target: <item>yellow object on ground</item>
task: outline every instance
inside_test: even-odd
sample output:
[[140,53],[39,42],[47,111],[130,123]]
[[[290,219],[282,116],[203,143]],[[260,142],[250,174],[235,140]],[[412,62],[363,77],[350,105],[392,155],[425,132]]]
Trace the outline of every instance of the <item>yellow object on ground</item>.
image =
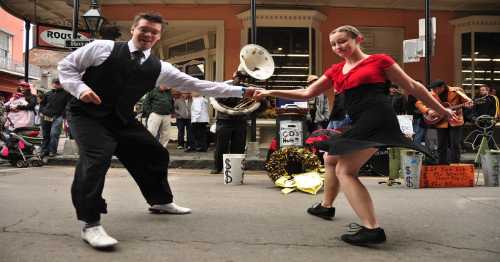
[[316,171],[309,172],[295,175],[294,174],[293,178],[289,176],[283,176],[279,178],[275,181],[275,185],[279,187],[283,187],[282,193],[287,194],[296,190],[298,190],[315,195],[319,191],[323,185],[323,177]]

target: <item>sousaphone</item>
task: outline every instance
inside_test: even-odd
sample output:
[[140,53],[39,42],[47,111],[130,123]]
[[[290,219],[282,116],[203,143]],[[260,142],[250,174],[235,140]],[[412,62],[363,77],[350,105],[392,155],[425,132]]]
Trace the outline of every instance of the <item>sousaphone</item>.
[[[269,78],[273,75],[275,67],[273,59],[267,50],[261,46],[254,44],[248,44],[243,47],[240,52],[240,64],[238,67],[238,71],[251,77],[258,80],[265,80]],[[242,98],[240,102],[235,106],[231,107],[217,101],[218,100],[210,96],[209,100],[216,111],[228,114],[229,115],[242,115],[250,113],[259,108],[260,104],[261,103],[251,98]],[[229,80],[225,83],[232,83],[232,80]],[[243,86],[252,86],[244,83]]]

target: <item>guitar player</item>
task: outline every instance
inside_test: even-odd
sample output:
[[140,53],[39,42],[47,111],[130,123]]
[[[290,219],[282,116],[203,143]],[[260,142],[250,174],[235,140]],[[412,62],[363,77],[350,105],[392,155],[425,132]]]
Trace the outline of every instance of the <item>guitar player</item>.
[[[442,120],[431,126],[437,129],[438,144],[439,164],[460,163],[460,154],[462,135],[462,127],[464,123],[463,113],[460,107],[456,111],[458,117],[456,121],[452,121]],[[433,96],[446,106],[451,107],[463,104],[467,108],[471,108],[473,104],[472,100],[468,97],[460,87],[453,87],[449,86],[442,80],[435,80],[430,86],[432,96]],[[416,106],[423,115],[428,118],[437,118],[437,113],[433,110],[424,105],[421,101],[417,101]]]

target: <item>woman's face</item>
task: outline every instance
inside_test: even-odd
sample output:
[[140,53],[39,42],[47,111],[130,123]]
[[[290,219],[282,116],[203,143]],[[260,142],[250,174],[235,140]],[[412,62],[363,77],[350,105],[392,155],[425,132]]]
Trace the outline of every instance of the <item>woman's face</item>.
[[359,48],[359,42],[360,44],[362,38],[358,37],[356,38],[352,38],[351,34],[347,32],[337,32],[335,33],[330,35],[329,38],[332,49],[337,55],[343,58],[349,57],[355,51]]

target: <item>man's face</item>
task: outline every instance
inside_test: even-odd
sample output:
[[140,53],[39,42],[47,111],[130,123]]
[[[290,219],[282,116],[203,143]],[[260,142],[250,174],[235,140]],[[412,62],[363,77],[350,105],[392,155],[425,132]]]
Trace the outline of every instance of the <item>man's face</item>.
[[489,89],[487,87],[481,86],[479,92],[481,97],[485,96],[489,94]]
[[162,25],[159,23],[149,21],[145,19],[140,19],[135,26],[132,27],[131,32],[132,36],[132,40],[136,48],[140,50],[146,50],[152,48],[159,39],[160,39],[161,35]]
[[52,82],[52,86],[54,89],[58,89],[62,88],[61,84],[56,82],[54,82],[53,84]]

